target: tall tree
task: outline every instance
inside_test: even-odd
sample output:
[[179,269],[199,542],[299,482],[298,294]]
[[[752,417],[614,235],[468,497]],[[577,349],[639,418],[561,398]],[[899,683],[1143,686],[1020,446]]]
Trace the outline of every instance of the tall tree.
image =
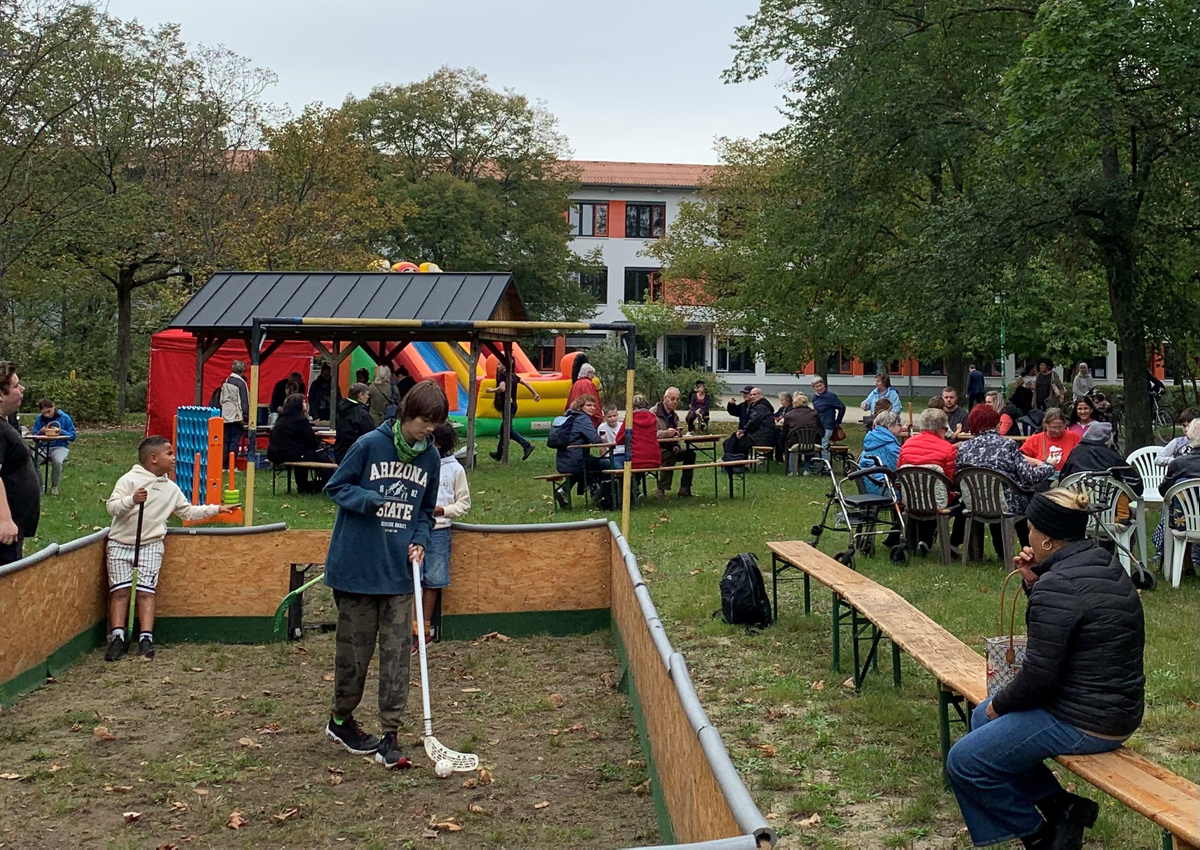
[[[76,67],[85,92],[81,103],[61,129],[56,141],[73,154],[72,172],[66,179],[77,181],[90,205],[60,236],[63,254],[110,284],[116,293],[117,321],[113,376],[118,386],[118,412],[123,412],[132,356],[134,293],[141,288],[173,279],[181,284],[189,278],[181,233],[183,201],[204,175],[227,167],[228,152],[244,143],[227,135],[230,129],[246,129],[231,120],[246,111],[245,103],[225,100],[226,89],[220,84],[231,69],[237,74],[241,61],[222,51],[190,55],[173,24],[150,31],[138,24],[101,16],[94,39],[80,50]],[[239,89],[242,99],[253,101],[265,80]]]
[[1013,118],[1002,139],[1013,172],[1021,178],[1018,212],[1034,227],[1071,237],[1104,270],[1112,318],[1124,363],[1124,385],[1130,446],[1152,442],[1147,378],[1149,346],[1174,337],[1194,340],[1200,323],[1200,286],[1197,275],[1197,243],[1200,237],[1200,7],[1183,0],[1064,0],[1042,6],[1019,61],[1005,79],[1004,104]]
[[262,132],[265,148],[238,166],[242,177],[234,184],[239,197],[233,204],[221,256],[236,267],[274,270],[315,268],[363,269],[371,259],[373,235],[400,224],[402,212],[378,200],[371,172],[372,149],[352,132],[354,127],[344,113],[312,106],[299,116]]
[[410,208],[402,227],[393,227],[380,234],[379,245],[391,258],[435,262],[445,270],[511,270],[528,309],[538,319],[578,319],[592,315],[597,305],[579,286],[575,274],[585,263],[570,251],[566,215],[569,195],[578,184],[561,162],[568,154],[566,139],[558,132],[555,119],[545,108],[512,91],[494,91],[478,71],[443,68],[423,81],[408,85],[375,88],[365,99],[348,99],[342,108],[376,152],[373,172],[379,179],[381,201]]

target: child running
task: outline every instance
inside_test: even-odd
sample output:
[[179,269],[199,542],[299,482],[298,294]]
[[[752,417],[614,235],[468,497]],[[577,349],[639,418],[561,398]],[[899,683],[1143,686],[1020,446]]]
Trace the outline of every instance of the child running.
[[426,636],[431,635],[431,620],[437,590],[450,586],[451,521],[465,515],[471,508],[471,498],[465,470],[454,456],[457,439],[454,429],[449,423],[441,423],[433,431],[433,441],[441,457],[440,475],[434,526],[423,563],[422,582],[424,625]]
[[[324,490],[339,508],[326,560],[325,583],[332,589],[337,610],[334,689],[326,736],[355,755],[371,755],[388,770],[412,766],[399,749],[396,735],[407,709],[414,586],[409,560],[424,560],[434,523],[440,468],[439,453],[429,439],[437,425],[446,422],[448,403],[442,388],[430,380],[417,384],[402,398],[396,420],[390,419],[352,444]],[[362,698],[376,641],[379,645],[378,701],[382,738],[366,734],[352,715]]]
[[179,487],[167,475],[175,466],[175,452],[170,442],[162,436],[150,436],[140,442],[137,463],[117,481],[107,503],[107,511],[113,518],[107,542],[107,568],[110,592],[109,603],[110,636],[104,660],[111,662],[118,660],[132,642],[132,635],[126,636],[125,627],[131,592],[134,554],[137,543],[138,505],[144,505],[137,578],[136,611],[140,631],[138,637],[138,655],[152,659],[155,654],[153,634],[156,588],[163,555],[166,521],[173,514],[185,520],[198,520],[233,511],[235,506],[210,505],[192,506]]

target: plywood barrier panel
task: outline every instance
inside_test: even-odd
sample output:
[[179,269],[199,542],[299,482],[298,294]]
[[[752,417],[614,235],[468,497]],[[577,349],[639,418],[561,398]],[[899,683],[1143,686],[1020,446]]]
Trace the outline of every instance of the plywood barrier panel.
[[687,719],[670,676],[657,651],[633,591],[633,585],[619,552],[614,545],[611,558],[612,594],[612,614],[625,646],[645,722],[653,759],[670,815],[676,841],[683,843],[734,837],[742,834],[719,786],[698,740]]
[[2,601],[4,626],[0,631],[0,682],[4,682],[48,659],[53,652],[84,631],[105,619],[107,591],[103,557],[105,540],[97,541],[64,554],[51,557],[32,566],[0,577],[0,597]]
[[608,608],[610,599],[610,551],[615,551],[608,527],[599,526],[591,528],[504,533],[493,533],[456,529],[452,531],[451,585],[443,594],[443,613],[449,615],[533,611],[579,610]]
[[256,617],[273,616],[277,607],[289,590],[290,565],[294,563],[323,563],[328,549],[330,530],[282,530],[255,534],[233,535],[171,534],[166,537],[164,557],[157,592],[157,614],[162,617]]

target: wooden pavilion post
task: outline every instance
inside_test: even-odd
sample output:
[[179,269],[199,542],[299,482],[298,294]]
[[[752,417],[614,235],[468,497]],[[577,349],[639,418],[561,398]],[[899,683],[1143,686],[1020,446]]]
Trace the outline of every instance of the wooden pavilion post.
[[503,448],[501,462],[506,465],[508,464],[513,423],[513,409],[518,385],[514,369],[512,350],[512,342],[504,342],[502,348],[503,357],[506,373],[506,396],[501,422]]
[[477,372],[480,350],[478,335],[469,338],[468,378],[468,393],[466,435],[467,451],[467,469],[474,470],[476,462],[475,448],[478,384]]

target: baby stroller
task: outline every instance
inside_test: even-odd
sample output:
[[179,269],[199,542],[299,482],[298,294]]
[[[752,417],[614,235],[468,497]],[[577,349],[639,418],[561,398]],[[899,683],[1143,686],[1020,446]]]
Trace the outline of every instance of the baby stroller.
[[[907,557],[904,542],[905,531],[898,490],[895,485],[895,472],[871,458],[872,464],[860,468],[854,461],[847,461],[851,468],[839,482],[829,462],[816,458],[813,463],[817,473],[828,474],[831,484],[821,521],[812,527],[813,546],[817,547],[823,532],[847,532],[849,548],[834,555],[834,559],[854,569],[855,551],[860,552],[867,557],[873,557],[876,546],[875,537],[884,536],[892,561],[903,563]],[[869,493],[866,489],[867,477],[882,487],[882,494]],[[896,542],[888,543],[889,537]]]

